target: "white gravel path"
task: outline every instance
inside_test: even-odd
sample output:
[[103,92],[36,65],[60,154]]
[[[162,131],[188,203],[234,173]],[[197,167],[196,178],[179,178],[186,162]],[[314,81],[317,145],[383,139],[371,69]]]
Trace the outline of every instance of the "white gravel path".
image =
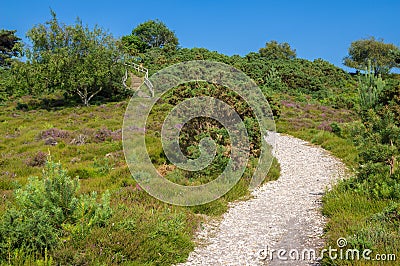
[[301,253],[303,249],[320,249],[323,245],[322,237],[325,220],[320,211],[321,205],[321,198],[326,188],[339,178],[343,178],[345,174],[345,166],[338,160],[321,148],[313,146],[302,140],[276,133],[276,145],[274,153],[281,166],[281,175],[278,180],[269,182],[253,192],[254,199],[232,203],[229,209],[220,222],[214,221],[203,225],[203,229],[198,233],[197,238],[198,245],[190,255],[186,263],[180,265],[294,265],[316,265],[315,261],[289,259],[289,254],[284,255],[288,260],[278,260],[278,252],[272,253],[274,260],[270,260],[271,252],[267,259],[262,259],[268,253],[259,251],[284,248],[288,252],[292,249],[296,249]]

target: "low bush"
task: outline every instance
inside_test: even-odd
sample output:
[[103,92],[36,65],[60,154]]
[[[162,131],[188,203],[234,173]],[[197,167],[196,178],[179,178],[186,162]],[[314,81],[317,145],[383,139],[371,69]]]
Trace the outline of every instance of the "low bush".
[[92,228],[96,226],[104,226],[111,215],[110,201],[110,197],[108,192],[103,195],[100,203],[97,202],[97,194],[94,192],[88,195],[84,195],[78,196],[79,183],[78,179],[73,179],[68,176],[66,171],[62,168],[61,164],[52,162],[50,157],[46,164],[42,178],[31,177],[25,187],[15,191],[15,200],[13,206],[5,212],[0,222],[0,260],[6,261],[15,251],[19,250],[31,255],[36,258],[42,258],[47,256],[47,252],[56,249],[62,239],[77,237],[87,233]]

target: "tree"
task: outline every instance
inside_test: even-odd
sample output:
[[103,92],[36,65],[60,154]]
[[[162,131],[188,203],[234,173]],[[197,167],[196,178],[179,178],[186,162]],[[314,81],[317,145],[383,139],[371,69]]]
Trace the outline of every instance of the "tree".
[[398,50],[391,50],[390,53],[393,58],[394,62],[399,65],[400,65],[400,49],[396,49]]
[[129,35],[122,37],[122,41],[126,49],[132,52],[137,53],[143,53],[147,49],[156,47],[161,48],[176,49],[179,43],[177,38],[174,32],[169,29],[164,23],[158,20],[150,20],[140,24],[133,30],[131,35]]
[[279,42],[272,40],[274,41],[267,42],[265,47],[259,49],[259,54],[263,57],[274,60],[275,59],[292,59],[296,58],[296,50],[291,48],[289,44],[285,42],[286,43],[277,43]]
[[121,38],[122,46],[125,51],[129,54],[133,55],[137,55],[144,52],[146,49],[146,45],[138,36],[134,35],[126,35]]
[[359,76],[359,99],[361,110],[361,116],[369,110],[375,108],[378,103],[379,98],[385,86],[385,82],[382,80],[381,76],[375,76],[372,69],[371,63],[370,61],[367,69],[364,75]]
[[360,70],[364,70],[368,67],[368,63],[370,59],[375,75],[382,74],[387,74],[393,67],[400,68],[400,63],[394,56],[400,49],[393,44],[388,44],[383,42],[383,40],[377,40],[373,37],[367,39],[363,39],[352,42],[349,51],[349,55],[344,58],[344,65],[353,68]]
[[12,57],[16,57],[20,55],[21,53],[20,38],[15,35],[16,31],[14,30],[6,30],[2,29],[1,31],[0,29],[0,67],[9,66],[10,64],[10,60]]
[[120,83],[123,69],[120,63],[121,53],[118,51],[115,39],[109,34],[102,29],[96,26],[91,30],[88,26],[83,26],[81,21],[78,19],[75,25],[67,25],[59,23],[57,19],[56,14],[52,11],[52,19],[44,24],[37,25],[28,32],[27,37],[33,42],[33,47],[27,51],[28,60],[27,65],[34,69],[31,79],[34,86],[42,93],[50,93],[54,91],[60,90],[69,94],[73,94],[78,95],[83,104],[87,106],[94,96],[107,89],[111,89]]

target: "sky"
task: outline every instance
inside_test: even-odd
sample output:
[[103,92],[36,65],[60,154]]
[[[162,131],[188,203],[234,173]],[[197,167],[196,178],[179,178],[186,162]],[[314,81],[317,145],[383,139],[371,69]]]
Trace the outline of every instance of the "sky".
[[25,34],[31,28],[50,19],[50,8],[55,11],[59,20],[67,24],[73,24],[78,16],[89,27],[97,24],[117,37],[130,34],[137,25],[150,19],[159,19],[175,32],[182,48],[202,47],[228,55],[238,54],[243,56],[250,52],[256,52],[268,42],[272,40],[289,43],[296,51],[298,57],[312,60],[321,58],[347,70],[341,63],[352,41],[370,37],[381,38],[386,42],[400,46],[400,1],[396,0],[346,0],[315,1],[309,0],[298,1],[263,0],[232,1],[220,0],[185,1],[171,0],[114,1],[70,0],[20,0],[16,1],[2,0],[0,12],[0,29],[15,29],[19,37],[26,41]]

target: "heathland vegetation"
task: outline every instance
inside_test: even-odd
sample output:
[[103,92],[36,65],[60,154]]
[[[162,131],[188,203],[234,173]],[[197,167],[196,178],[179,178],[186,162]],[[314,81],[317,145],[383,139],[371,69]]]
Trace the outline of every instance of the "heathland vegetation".
[[[196,159],[199,155],[198,144],[201,138],[209,136],[217,140],[217,154],[211,166],[195,174],[175,169],[163,152],[159,136],[161,119],[175,105],[188,97],[208,95],[230,102],[244,121],[251,140],[251,158],[243,176],[233,189],[217,201],[194,207],[180,207],[164,203],[148,195],[133,179],[124,158],[121,131],[123,118],[129,99],[135,92],[121,83],[127,66],[123,62],[132,62],[149,69],[150,75],[172,64],[192,60],[208,60],[222,62],[241,70],[254,80],[268,99],[278,130],[322,146],[344,161],[351,171],[349,178],[340,182],[323,197],[323,212],[329,219],[326,231],[327,245],[335,246],[338,237],[346,237],[349,247],[363,249],[368,248],[377,253],[400,253],[400,173],[398,160],[400,156],[400,75],[391,73],[392,69],[400,66],[400,52],[398,47],[373,38],[354,41],[350,46],[348,55],[343,59],[345,65],[356,69],[356,73],[348,73],[322,59],[311,61],[296,57],[296,51],[287,43],[267,42],[265,46],[244,56],[228,56],[202,48],[181,48],[174,32],[159,20],[144,22],[133,29],[132,33],[117,39],[100,27],[88,27],[78,20],[72,25],[64,25],[52,11],[50,21],[35,26],[26,33],[31,45],[23,45],[15,30],[0,31],[0,180],[0,260],[1,264],[76,265],[98,264],[167,265],[184,261],[193,247],[193,234],[203,220],[210,216],[217,216],[226,211],[228,202],[248,197],[248,184],[258,156],[261,134],[252,112],[241,98],[229,92],[229,88],[201,82],[182,84],[163,97],[152,111],[146,130],[146,145],[152,161],[160,173],[175,182],[186,185],[197,185],[214,179],[229,161],[230,138],[220,124],[210,119],[198,119],[184,127],[180,142],[186,156]],[[279,166],[275,160],[265,181],[279,178]],[[326,257],[324,265],[342,265],[368,262],[330,261]],[[129,73],[141,77],[140,73],[128,68]]]

